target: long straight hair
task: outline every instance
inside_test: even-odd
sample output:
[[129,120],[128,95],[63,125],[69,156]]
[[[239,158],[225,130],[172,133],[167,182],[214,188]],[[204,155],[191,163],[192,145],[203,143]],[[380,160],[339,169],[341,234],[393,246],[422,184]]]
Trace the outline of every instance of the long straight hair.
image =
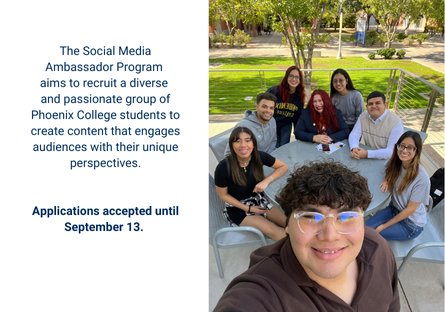
[[330,90],[330,97],[332,98],[336,92],[337,94],[338,92],[335,88],[333,83],[334,77],[335,75],[339,74],[343,75],[347,82],[346,87],[346,89],[350,91],[352,90],[356,90],[353,85],[353,83],[348,73],[343,69],[339,68],[334,71],[331,77]]
[[[333,133],[340,130],[339,122],[337,121],[337,117],[335,108],[330,98],[324,90],[318,89],[314,90],[308,103],[309,111],[313,122],[314,122],[317,129],[319,133],[322,133],[322,129],[321,118],[322,117],[326,127],[326,133],[328,133],[331,128]],[[318,113],[315,109],[313,103],[315,95],[320,95],[323,102],[323,110],[322,114]]]
[[292,70],[297,70],[300,77],[299,84],[296,88],[296,91],[295,91],[300,98],[301,103],[304,104],[305,96],[303,78],[301,70],[296,66],[290,66],[286,71],[285,75],[282,80],[277,89],[280,93],[282,98],[286,104],[289,103],[291,97],[289,84],[288,82],[288,78]]
[[233,148],[233,143],[239,139],[241,133],[245,133],[250,136],[254,146],[253,150],[251,154],[251,161],[252,165],[249,172],[253,171],[253,175],[258,183],[264,179],[263,165],[258,151],[257,145],[257,141],[255,136],[249,128],[243,127],[236,127],[232,132],[229,138],[230,155],[228,156],[229,158],[232,178],[234,183],[241,186],[246,186],[246,177],[244,171],[240,166],[238,161],[237,156]]
[[401,143],[405,138],[410,137],[414,140],[416,149],[415,153],[416,153],[412,161],[406,169],[406,173],[399,185],[397,192],[400,195],[418,175],[419,171],[420,158],[422,150],[422,141],[420,135],[416,132],[411,131],[407,131],[401,136],[394,147],[393,152],[386,169],[385,179],[388,184],[388,190],[392,195],[394,191],[393,188],[400,174],[402,166],[402,162],[398,155],[397,145]]

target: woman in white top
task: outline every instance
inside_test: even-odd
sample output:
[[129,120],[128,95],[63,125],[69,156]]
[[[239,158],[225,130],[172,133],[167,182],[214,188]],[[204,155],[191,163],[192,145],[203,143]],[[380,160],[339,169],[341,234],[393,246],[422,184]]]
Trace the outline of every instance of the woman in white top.
[[420,157],[422,150],[422,140],[418,133],[411,131],[406,131],[399,139],[395,147],[386,169],[385,179],[380,186],[382,192],[388,191],[392,194],[390,205],[380,212],[366,221],[365,224],[375,229],[387,240],[395,240],[404,241],[416,238],[422,231],[426,223],[426,211],[424,207],[428,205],[430,188],[430,180],[426,171],[420,164]]
[[351,132],[356,122],[360,115],[364,110],[364,102],[362,94],[354,88],[353,83],[349,75],[345,70],[341,69],[336,69],[333,73],[331,77],[330,92],[330,96],[334,106],[342,112],[342,116],[346,123],[349,129],[349,132]]

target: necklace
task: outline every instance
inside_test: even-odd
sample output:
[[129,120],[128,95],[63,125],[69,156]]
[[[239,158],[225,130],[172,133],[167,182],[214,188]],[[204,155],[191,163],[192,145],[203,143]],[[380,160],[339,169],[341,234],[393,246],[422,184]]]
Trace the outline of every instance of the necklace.
[[246,169],[251,159],[251,156],[248,161],[247,159],[246,163],[245,161],[244,163],[244,167],[241,168],[243,168],[245,173],[247,173],[247,169]]

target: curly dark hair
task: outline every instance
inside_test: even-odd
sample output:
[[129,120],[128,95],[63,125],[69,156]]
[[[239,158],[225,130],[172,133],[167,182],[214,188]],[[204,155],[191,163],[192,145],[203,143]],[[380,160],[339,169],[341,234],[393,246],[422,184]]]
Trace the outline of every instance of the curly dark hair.
[[287,183],[280,193],[276,196],[276,199],[283,209],[288,221],[290,216],[293,211],[304,210],[306,205],[328,206],[334,209],[340,209],[346,207],[355,208],[360,207],[364,212],[368,207],[372,198],[366,178],[362,177],[358,172],[351,170],[341,163],[331,159],[326,161],[313,161],[296,169],[287,180]]

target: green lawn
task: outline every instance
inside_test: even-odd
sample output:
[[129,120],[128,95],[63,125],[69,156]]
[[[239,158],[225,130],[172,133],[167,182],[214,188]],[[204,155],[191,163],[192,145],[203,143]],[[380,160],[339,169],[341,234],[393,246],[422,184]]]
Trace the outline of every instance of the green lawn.
[[[361,57],[349,57],[339,60],[334,57],[313,58],[313,69],[331,69],[331,71],[313,72],[312,78],[311,89],[321,88],[329,92],[330,75],[335,68],[354,69],[364,69],[362,70],[349,72],[355,88],[362,92],[365,96],[374,90],[379,90],[385,93],[388,85],[390,70],[365,70],[373,68],[403,68],[425,79],[430,82],[443,88],[444,80],[444,75],[429,68],[408,60],[393,60],[371,61],[366,60]],[[247,109],[253,109],[256,94],[263,92],[273,85],[277,85],[282,79],[284,71],[268,72],[252,71],[254,72],[209,72],[209,114],[234,113],[242,113]],[[256,57],[254,58],[227,58],[209,59],[209,63],[216,63],[225,64],[217,69],[252,69],[256,70],[271,69],[279,69],[284,70],[293,64],[292,58],[280,57]],[[428,93],[431,89],[411,78],[407,78],[404,96],[401,102],[404,108],[416,108],[425,107],[429,103],[418,93]],[[393,87],[391,104],[393,103],[397,88],[397,83]]]

